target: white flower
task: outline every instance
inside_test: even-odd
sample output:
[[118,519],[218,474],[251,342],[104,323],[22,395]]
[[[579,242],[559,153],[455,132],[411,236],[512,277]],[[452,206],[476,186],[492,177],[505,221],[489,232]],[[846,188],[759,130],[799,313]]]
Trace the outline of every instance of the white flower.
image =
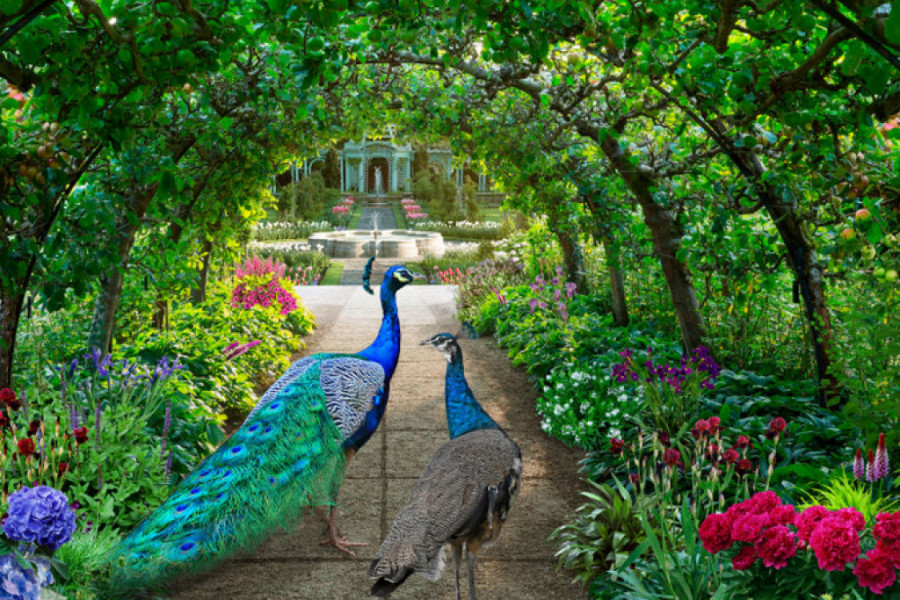
[[554,412],[553,410],[555,416],[559,416],[563,414],[565,412],[565,408],[561,405],[557,404],[554,408]]

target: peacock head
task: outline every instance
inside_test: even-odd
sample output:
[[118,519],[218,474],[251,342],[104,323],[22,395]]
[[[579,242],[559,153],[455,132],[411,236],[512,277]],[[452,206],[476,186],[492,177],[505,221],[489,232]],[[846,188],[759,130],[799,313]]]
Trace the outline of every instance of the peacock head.
[[435,335],[429,339],[421,341],[419,345],[430,345],[439,351],[449,363],[454,362],[454,359],[461,360],[461,349],[455,336],[449,333],[444,332]]
[[[415,279],[423,279],[423,276],[411,271],[404,265],[396,265],[389,268],[385,274],[385,278],[382,283],[382,287],[387,286],[391,291],[395,292],[411,282]],[[372,273],[372,267],[375,257],[371,257],[365,266],[363,277],[363,288],[370,294],[374,293],[370,286],[370,281]]]

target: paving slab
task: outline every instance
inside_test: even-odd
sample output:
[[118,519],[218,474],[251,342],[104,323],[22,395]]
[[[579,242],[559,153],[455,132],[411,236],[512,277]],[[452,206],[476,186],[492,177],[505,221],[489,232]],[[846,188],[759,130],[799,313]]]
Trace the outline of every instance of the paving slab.
[[[251,555],[229,560],[214,571],[177,582],[172,600],[348,600],[368,597],[371,584],[366,574],[368,565],[433,452],[448,439],[443,403],[445,360],[435,351],[417,344],[439,331],[459,332],[455,316],[455,288],[448,286],[409,286],[397,295],[402,333],[401,356],[392,384],[387,414],[378,431],[351,462],[338,498],[339,525],[351,540],[369,543],[351,558],[319,543],[325,536],[324,524],[310,513],[293,531],[275,533]],[[522,447],[524,467],[521,494],[515,499],[501,537],[494,546],[480,553],[476,567],[477,592],[482,600],[513,598],[520,600],[581,600],[587,598],[585,590],[571,583],[571,574],[557,569],[555,542],[548,539],[554,530],[569,519],[580,502],[579,492],[586,487],[577,475],[578,454],[544,434],[534,408],[536,395],[523,370],[512,368],[506,355],[490,338],[474,340],[461,338],[467,377],[477,398]],[[317,329],[307,339],[308,347],[303,353],[362,350],[375,337],[380,323],[380,304],[358,286],[298,287],[303,302],[316,315]],[[439,580],[433,583],[417,576],[410,577],[391,597],[397,600],[411,599],[448,600],[455,598],[453,568],[449,565]],[[383,273],[391,263],[379,264],[375,271]]]

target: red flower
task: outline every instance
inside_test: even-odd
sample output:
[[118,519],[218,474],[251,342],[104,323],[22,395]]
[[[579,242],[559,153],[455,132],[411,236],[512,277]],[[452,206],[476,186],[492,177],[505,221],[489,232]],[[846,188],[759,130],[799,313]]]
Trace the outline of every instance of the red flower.
[[705,457],[709,462],[716,463],[718,459],[719,448],[717,444],[710,444],[706,449],[704,453]]
[[633,472],[629,474],[629,479],[631,483],[635,484],[639,483],[640,479],[639,474],[635,472]]
[[696,422],[694,427],[691,432],[695,438],[699,438],[702,436],[710,433],[711,426],[708,420],[701,419]]
[[786,427],[786,423],[785,419],[781,417],[774,418],[770,421],[768,430],[766,433],[767,438],[771,439],[781,434],[785,431]]
[[737,462],[740,458],[740,454],[736,449],[732,448],[728,450],[723,454],[723,459],[726,463],[733,464]]
[[736,468],[737,472],[741,474],[747,474],[753,470],[753,466],[751,462],[747,459],[742,459],[737,462]]
[[820,521],[831,513],[824,507],[819,505],[815,505],[809,507],[797,516],[794,523],[797,528],[797,533],[798,537],[801,541],[808,542],[811,535]]
[[719,417],[713,416],[707,420],[710,426],[709,434],[714,435],[718,433],[721,429],[720,425],[721,421]]
[[34,454],[35,450],[35,445],[34,441],[30,438],[23,438],[18,441],[17,444],[18,449],[21,455],[25,456],[29,456]]
[[895,566],[900,568],[900,510],[893,513],[879,513],[876,517],[876,523],[873,528],[873,535],[876,540],[876,548],[880,550],[887,556],[892,557]]
[[18,410],[21,406],[21,401],[17,399],[15,392],[9,388],[0,389],[0,400],[8,406],[12,410]]
[[865,558],[859,559],[852,573],[857,576],[861,587],[869,587],[874,594],[880,595],[884,589],[893,585],[896,579],[895,567],[890,557],[881,550],[877,548],[868,552]]
[[745,545],[740,550],[732,559],[732,565],[735,570],[745,570],[750,568],[757,560],[757,556],[753,546]]
[[771,524],[771,517],[767,514],[755,514],[749,513],[735,518],[732,525],[731,536],[735,541],[741,541],[749,543],[755,543],[760,537],[764,529]]
[[860,553],[860,541],[858,533],[851,523],[843,517],[835,514],[830,514],[821,520],[814,529],[809,539],[809,546],[814,551],[820,569],[826,571],[843,571],[848,563],[856,561]]
[[782,504],[780,499],[775,492],[769,490],[769,491],[758,492],[747,501],[751,503],[753,513],[757,514],[766,513],[771,511]]
[[6,427],[8,423],[9,422],[7,417],[4,413],[0,412],[0,428]]
[[794,524],[797,514],[794,505],[789,504],[785,504],[776,507],[771,511],[770,516],[773,523],[780,525],[789,525]]
[[667,466],[673,467],[678,464],[681,459],[681,455],[680,451],[674,448],[669,448],[664,452],[663,456],[663,460]]
[[749,437],[745,435],[738,435],[735,445],[738,448],[748,448],[752,449],[753,445]]
[[797,546],[794,534],[784,525],[775,525],[764,530],[760,538],[755,545],[755,552],[763,561],[764,566],[773,567],[777,570],[786,566],[788,560],[796,554]]
[[662,445],[664,446],[668,446],[670,442],[670,437],[668,433],[663,431],[660,431],[658,435],[659,440]]
[[610,443],[610,452],[614,454],[621,454],[624,448],[625,444],[624,440],[612,437],[614,438],[610,438],[609,445]]
[[73,431],[76,441],[79,445],[87,441],[88,441],[88,428],[84,426],[83,427],[77,428]]
[[705,549],[712,554],[728,549],[733,543],[731,536],[732,518],[726,514],[718,513],[708,515],[699,528],[698,533],[699,537]]
[[38,420],[34,420],[30,422],[28,431],[29,435],[35,435],[39,429],[41,424],[42,423]]
[[67,462],[61,462],[58,466],[58,471],[61,476],[65,474],[69,469],[69,463]]

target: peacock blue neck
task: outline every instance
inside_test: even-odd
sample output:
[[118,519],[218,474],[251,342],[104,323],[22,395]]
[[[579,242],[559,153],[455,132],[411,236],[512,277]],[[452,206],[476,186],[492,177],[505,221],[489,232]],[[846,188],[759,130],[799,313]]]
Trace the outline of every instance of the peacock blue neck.
[[344,444],[345,448],[360,449],[371,437],[377,428],[385,413],[390,387],[390,381],[396,366],[399,357],[401,336],[396,301],[395,292],[387,282],[381,286],[381,300],[383,312],[383,320],[378,334],[372,344],[357,354],[363,358],[377,362],[383,367],[385,374],[385,382],[383,387],[373,400],[373,406],[367,413],[363,424]]
[[380,363],[385,372],[386,381],[390,380],[395,369],[399,357],[401,336],[395,293],[388,284],[383,284],[381,288],[381,300],[383,315],[381,327],[374,341],[365,349],[358,353],[361,357]]
[[448,427],[451,439],[455,438],[472,431],[480,429],[501,429],[499,425],[487,414],[475,398],[465,378],[461,354],[455,354],[448,365],[445,380],[445,396]]

